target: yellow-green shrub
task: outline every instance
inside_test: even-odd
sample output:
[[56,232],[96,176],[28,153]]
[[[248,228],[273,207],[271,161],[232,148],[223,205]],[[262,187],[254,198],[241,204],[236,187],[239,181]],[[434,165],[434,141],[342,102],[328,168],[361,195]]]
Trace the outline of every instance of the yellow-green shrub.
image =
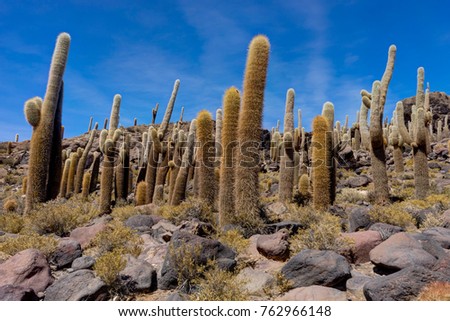
[[375,206],[369,210],[369,216],[373,222],[378,222],[390,224],[406,228],[411,228],[415,226],[415,221],[411,214],[405,210],[405,204],[397,203],[387,206]]
[[18,233],[23,229],[24,225],[24,217],[21,215],[13,213],[6,213],[8,214],[4,214],[0,215],[0,230],[5,232],[17,234]]
[[215,222],[211,208],[207,204],[206,202],[198,198],[189,198],[177,206],[165,205],[159,208],[158,214],[163,217],[174,222],[175,224],[179,224],[184,220],[195,218],[199,219],[200,221],[213,223]]
[[4,242],[0,242],[0,251],[10,255],[14,255],[17,253],[29,248],[37,249],[43,252],[47,257],[51,255],[56,249],[58,243],[56,239],[50,236],[42,236],[33,234],[31,235],[20,235],[16,237],[12,237],[4,238]]
[[235,229],[232,229],[222,233],[221,232],[218,238],[219,241],[223,244],[230,247],[231,248],[237,252],[235,253],[241,253],[246,249],[247,249],[250,243],[250,241],[249,240],[244,238],[244,237],[239,231]]
[[109,286],[113,286],[117,283],[120,272],[126,267],[126,260],[121,252],[116,250],[117,251],[107,252],[98,258],[94,266],[94,270],[98,277],[103,281]]
[[14,199],[7,199],[3,205],[3,208],[5,212],[9,213],[14,212],[17,210],[18,206],[18,204],[16,200]]
[[434,282],[423,288],[417,299],[420,301],[450,301],[450,283],[446,282]]

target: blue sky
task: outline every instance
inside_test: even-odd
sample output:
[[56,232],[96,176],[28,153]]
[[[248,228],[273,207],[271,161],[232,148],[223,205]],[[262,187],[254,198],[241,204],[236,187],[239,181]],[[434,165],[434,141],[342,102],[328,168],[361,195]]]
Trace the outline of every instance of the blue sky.
[[[173,117],[177,120],[181,106],[185,106],[185,119],[193,119],[200,109],[208,109],[215,115],[216,108],[220,107],[224,90],[233,85],[241,88],[248,44],[255,34],[266,34],[272,43],[264,107],[264,127],[270,129],[284,115],[284,102],[287,89],[293,87],[296,92],[295,106],[302,109],[304,126],[309,130],[312,118],[319,113],[325,100],[335,104],[335,119],[343,121],[347,113],[354,120],[360,105],[360,89],[370,89],[373,81],[380,78],[384,70],[389,44],[397,44],[397,59],[385,110],[390,115],[396,101],[415,94],[417,67],[423,66],[432,91],[450,92],[450,4],[444,1],[361,1],[353,0],[213,1],[181,0],[177,1],[87,0],[57,1],[0,1],[0,141],[13,140],[16,133],[23,139],[29,139],[32,130],[23,117],[23,104],[28,98],[45,94],[49,65],[57,34],[68,31],[72,40],[65,80],[63,121],[67,138],[86,132],[90,115],[101,124],[109,115],[114,93],[122,94],[121,125],[130,126],[136,116],[139,123],[150,123],[151,110],[158,101],[164,111],[176,78],[182,80]],[[160,111],[158,121],[164,116]]]

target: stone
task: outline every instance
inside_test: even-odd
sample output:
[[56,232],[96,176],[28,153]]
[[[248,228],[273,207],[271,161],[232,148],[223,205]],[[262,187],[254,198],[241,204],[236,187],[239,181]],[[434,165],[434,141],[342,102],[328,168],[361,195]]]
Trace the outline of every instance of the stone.
[[280,216],[287,212],[287,208],[285,204],[282,202],[276,202],[266,206],[266,208],[267,212],[272,215],[276,216]]
[[445,256],[441,257],[435,264],[432,268],[432,270],[443,274],[450,278],[450,252],[447,252]]
[[108,219],[104,218],[100,218],[91,224],[87,226],[75,228],[70,234],[70,238],[74,239],[80,243],[82,249],[84,250],[90,243],[95,237],[95,236],[106,228],[106,224]]
[[156,290],[157,286],[157,275],[155,270],[150,263],[143,260],[137,259],[132,256],[127,256],[127,264],[125,268],[119,275],[123,283],[130,292],[144,291],[146,292]]
[[274,223],[270,224],[267,224],[264,228],[264,233],[267,234],[272,234],[277,232],[282,229],[286,229],[289,231],[290,235],[294,235],[297,234],[298,230],[302,229],[304,226],[301,224],[297,222],[291,221],[283,221],[281,222]]
[[35,292],[30,288],[25,288],[21,286],[16,286],[9,284],[0,287],[0,301],[38,301],[39,299]]
[[190,233],[198,236],[203,237],[209,236],[215,232],[213,225],[209,223],[203,222],[195,218],[191,219],[192,220],[182,222],[181,227],[180,225],[179,230],[182,230],[188,233]]
[[252,295],[261,296],[265,296],[264,290],[270,288],[274,286],[276,282],[274,277],[270,274],[266,272],[262,271],[256,270],[250,267],[245,267],[247,268],[242,269],[237,276],[238,283],[242,284],[242,288]]
[[[154,219],[159,207],[155,204],[151,203],[149,204],[148,204],[137,206],[135,207],[136,211],[137,212],[143,215],[152,215]],[[157,223],[156,221],[155,223]]]
[[80,243],[73,239],[69,238],[63,238],[59,240],[58,246],[55,252],[51,255],[50,259],[50,263],[56,265],[57,269],[60,269],[71,265],[74,260],[82,255],[82,252]]
[[349,256],[351,259],[351,263],[359,264],[364,263],[370,261],[369,252],[378,245],[382,243],[382,241],[380,233],[376,231],[357,231],[359,232],[347,233],[343,233],[342,236],[349,239],[351,243]]
[[354,276],[346,281],[346,288],[348,295],[349,299],[352,301],[366,301],[366,299],[364,295],[364,288],[365,284],[372,280],[373,278],[366,276]]
[[386,240],[393,235],[397,233],[404,232],[404,228],[385,223],[373,223],[369,228],[369,230],[379,232],[383,240]]
[[345,292],[332,288],[323,286],[315,285],[311,285],[313,286],[295,288],[287,292],[283,295],[276,300],[278,301],[347,301],[347,297]]
[[356,207],[352,209],[348,216],[349,228],[349,232],[355,232],[359,230],[367,229],[371,224],[372,223],[370,219],[369,212],[370,208],[363,206],[365,207]]
[[443,221],[443,227],[444,227],[449,229],[450,227],[450,209],[446,210],[442,215]]
[[423,231],[422,233],[433,239],[440,244],[442,248],[446,249],[450,249],[450,229],[442,227],[433,227]]
[[41,251],[34,249],[27,249],[16,254],[0,265],[0,286],[9,285],[20,286],[24,288],[31,288],[36,293],[43,291],[53,282],[53,278],[50,272],[50,267],[45,256]]
[[126,220],[125,223],[126,226],[131,228],[139,232],[143,233],[147,233],[151,231],[152,227],[155,223],[153,217],[150,215],[134,215]]
[[96,276],[92,270],[79,270],[66,275],[57,280],[49,287],[47,289],[44,300],[47,301],[99,301],[107,299],[108,295],[106,284]]
[[344,184],[344,186],[352,188],[364,187],[366,186],[372,181],[368,176],[364,175],[359,175],[357,176],[348,178]]
[[407,233],[403,232],[394,235],[370,251],[370,260],[378,267],[393,271],[397,271],[405,268],[409,266],[414,266],[418,265],[430,268],[436,263],[436,258],[423,249],[420,243]]
[[281,272],[287,280],[291,280],[294,287],[304,287],[312,285],[320,285],[332,287],[341,287],[347,279],[351,277],[350,270],[351,268],[345,257],[332,251],[325,251],[306,249],[290,259],[283,267]]
[[170,222],[170,221],[163,219],[156,224],[152,226],[152,236],[157,240],[161,242],[169,242],[173,234],[173,233],[179,228]]
[[289,256],[289,245],[288,240],[289,236],[289,232],[287,229],[283,229],[273,234],[267,235],[262,235],[258,237],[256,246],[259,253],[264,256],[270,259],[281,261],[285,261]]
[[74,260],[71,267],[74,271],[79,270],[86,269],[90,269],[94,266],[95,262],[96,262],[94,258],[90,256],[83,256]]
[[[159,289],[164,290],[175,289],[178,285],[178,272],[177,263],[175,260],[174,251],[182,249],[188,253],[193,253],[192,258],[196,265],[206,265],[208,261],[215,259],[219,261],[222,259],[229,259],[227,260],[222,260],[222,263],[235,260],[236,253],[232,249],[216,240],[207,239],[184,231],[179,230],[174,233],[170,242],[161,271],[161,276],[158,282]],[[229,266],[231,264],[227,263],[223,265]]]
[[138,258],[147,262],[152,265],[152,267],[156,270],[159,277],[160,277],[160,273],[164,262],[168,247],[168,243],[161,243],[156,240],[151,236],[147,234],[140,235],[143,240],[143,244],[141,246],[141,252]]
[[372,279],[364,285],[364,295],[368,301],[405,301],[414,300],[423,288],[428,284],[435,281],[450,282],[449,278],[437,272],[432,271],[422,266],[410,266],[390,275]]

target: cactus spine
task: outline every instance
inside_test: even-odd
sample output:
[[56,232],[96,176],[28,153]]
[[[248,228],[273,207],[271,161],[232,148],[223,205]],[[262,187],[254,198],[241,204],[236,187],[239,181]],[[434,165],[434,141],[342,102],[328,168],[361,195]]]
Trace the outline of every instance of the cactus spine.
[[243,89],[242,108],[240,112],[238,130],[239,150],[235,175],[240,178],[236,182],[235,186],[236,206],[236,213],[239,218],[245,218],[249,225],[258,225],[260,220],[259,209],[259,182],[258,178],[259,168],[259,161],[258,152],[260,141],[264,95],[269,57],[270,45],[268,40],[265,36],[259,35],[252,39],[249,47],[245,72]]
[[295,92],[291,87],[287,92],[286,97],[284,125],[284,133],[282,149],[284,154],[280,158],[279,200],[283,202],[291,202],[293,193],[295,164],[294,159],[294,143],[293,139],[294,131],[294,106]]
[[204,200],[205,200],[208,205],[213,206],[215,197],[216,187],[216,183],[214,169],[215,150],[214,145],[215,143],[212,135],[213,129],[213,123],[211,114],[208,111],[204,110],[199,112],[197,119],[197,139],[199,143],[199,147],[197,157],[199,164],[198,170],[199,188],[199,197]]
[[320,210],[327,209],[331,203],[330,186],[330,172],[327,163],[327,152],[328,154],[327,142],[329,145],[329,140],[327,140],[327,134],[329,127],[327,119],[322,116],[316,116],[313,121],[312,146],[312,171],[313,193],[313,205],[316,210]]
[[388,59],[385,71],[382,78],[381,82],[377,81],[373,82],[372,92],[370,124],[371,157],[374,186],[375,200],[377,203],[382,204],[389,202],[389,189],[387,172],[386,167],[385,142],[384,142],[382,125],[385,102],[389,83],[392,77],[396,53],[396,47],[392,44],[389,48]]
[[[49,180],[49,171],[52,161],[52,157],[58,157],[53,153],[56,148],[61,152],[61,146],[53,146],[54,142],[55,118],[57,118],[57,109],[63,105],[58,103],[61,90],[63,76],[66,65],[70,43],[70,36],[66,33],[62,33],[58,37],[52,59],[45,98],[41,108],[32,110],[25,108],[26,118],[33,127],[33,133],[30,148],[28,183],[26,200],[25,213],[29,212],[34,206],[34,204],[44,202],[48,200]],[[30,110],[35,117],[34,122],[28,113]],[[61,133],[59,137],[55,137],[56,141],[62,137]],[[57,130],[60,133],[61,124]],[[60,179],[60,169],[58,175]],[[59,169],[62,163],[59,163]]]
[[238,122],[240,105],[240,92],[234,87],[230,87],[225,93],[223,100],[223,123],[221,145],[223,148],[222,158],[220,168],[219,187],[219,223],[221,227],[229,223],[237,223],[234,216],[235,214],[235,197],[234,192],[235,176],[235,169],[236,155],[233,148],[236,147]]

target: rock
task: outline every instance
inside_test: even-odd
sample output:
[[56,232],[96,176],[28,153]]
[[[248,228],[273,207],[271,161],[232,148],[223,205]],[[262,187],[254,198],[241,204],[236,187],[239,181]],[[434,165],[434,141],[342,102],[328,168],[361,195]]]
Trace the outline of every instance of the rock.
[[147,262],[143,260],[137,259],[131,256],[127,256],[127,264],[124,270],[120,272],[120,277],[122,281],[126,287],[130,292],[143,291],[149,291],[156,290],[157,286],[157,277],[156,272],[152,265]]
[[445,256],[441,257],[432,268],[432,270],[443,274],[450,278],[450,252],[447,252]]
[[57,280],[49,287],[47,289],[44,301],[99,301],[107,299],[108,296],[106,284],[95,276],[94,272],[90,270],[79,270],[66,275]]
[[333,287],[339,287],[343,285],[348,278],[350,278],[350,266],[344,257],[332,251],[324,251],[307,249],[302,251],[288,261],[281,271],[285,278],[292,281],[294,287],[303,287],[313,285],[321,285]]
[[433,239],[441,245],[441,247],[445,248],[446,249],[450,249],[450,229],[449,229],[442,227],[435,227],[424,230],[422,233],[428,236]]
[[289,245],[288,240],[289,236],[289,232],[287,229],[283,229],[273,234],[267,235],[262,235],[258,237],[256,246],[259,253],[264,256],[270,259],[281,261],[285,261],[289,256]]
[[8,284],[0,287],[0,301],[38,301],[39,299],[33,290],[33,289],[29,288],[25,288],[21,286],[16,286]]
[[185,295],[179,292],[175,292],[166,297],[166,301],[188,301],[188,300]]
[[0,179],[6,178],[5,177],[8,175],[8,171],[4,168],[0,168]]
[[276,261],[268,259],[259,253],[256,247],[257,240],[260,236],[259,234],[255,234],[248,239],[250,243],[248,247],[241,253],[240,253],[238,258],[241,262],[245,262],[248,266],[252,266],[256,270],[261,271],[269,273],[273,275],[280,272],[281,268],[283,267],[285,263],[280,261]]
[[282,296],[276,299],[278,301],[347,301],[347,297],[345,292],[333,288],[322,286],[316,285],[312,285],[312,286],[296,288],[289,291]]
[[69,238],[64,238],[59,240],[59,243],[57,249],[50,258],[50,263],[56,265],[57,269],[60,269],[69,266],[74,260],[82,255],[82,252],[80,243],[73,239]]
[[448,228],[450,228],[450,209],[446,210],[442,215],[442,217],[444,222],[443,227]]
[[24,288],[31,288],[36,293],[43,291],[53,282],[53,279],[50,272],[50,267],[44,255],[41,251],[34,249],[27,249],[18,253],[0,265],[0,286],[9,285],[20,286]]
[[354,188],[362,187],[366,186],[372,181],[368,176],[364,175],[359,175],[359,176],[348,178],[344,184],[344,186]]
[[366,283],[367,283],[373,279],[373,278],[366,276],[356,276],[347,280],[346,285],[347,292],[350,300],[355,301],[365,301],[366,299],[364,295],[364,291],[363,289]]
[[403,269],[409,266],[414,266],[418,265],[430,268],[436,263],[436,258],[434,257],[422,248],[421,244],[410,235],[403,232],[394,235],[370,251],[370,261],[380,268],[395,271]]
[[151,231],[152,227],[155,223],[153,217],[150,215],[135,215],[125,220],[125,225],[139,232],[143,233],[147,233]]
[[368,301],[403,301],[414,300],[425,285],[435,281],[450,281],[450,279],[439,273],[430,270],[422,266],[410,266],[388,276],[376,278],[368,282],[364,286],[364,295]]
[[271,224],[267,224],[264,228],[264,233],[267,234],[273,234],[277,232],[282,229],[286,229],[290,232],[290,236],[291,235],[297,234],[298,230],[304,227],[303,226],[297,222],[291,221],[283,221],[281,222]]
[[356,207],[351,210],[351,211],[348,216],[349,226],[349,232],[355,232],[359,230],[368,228],[371,224],[372,223],[370,219],[369,212],[370,208],[366,207]]
[[[227,259],[231,261],[235,260],[236,253],[230,248],[215,240],[207,239],[181,230],[175,232],[172,237],[170,244],[167,250],[164,262],[161,271],[161,276],[158,282],[158,288],[164,290],[173,289],[177,287],[178,277],[178,272],[177,263],[175,259],[174,251],[183,251],[189,253],[193,253],[192,258],[196,265],[206,265],[209,260],[216,259],[216,261],[220,261],[221,259]],[[176,254],[181,254],[184,252],[179,252]],[[224,264],[227,260],[222,260]]]
[[277,217],[282,215],[287,212],[287,208],[285,204],[281,202],[276,202],[271,204],[266,207],[267,212],[272,215],[277,216]]
[[[431,169],[436,169],[441,170],[442,167],[437,163],[435,162],[428,162],[428,167]],[[435,153],[438,154],[440,153]]]
[[368,262],[370,261],[369,252],[383,241],[379,232],[375,231],[358,231],[360,232],[346,233],[342,233],[342,237],[350,239],[351,243],[350,256],[352,263],[358,264]]
[[404,232],[404,228],[385,223],[376,223],[372,225],[371,225],[369,229],[369,230],[374,231],[376,231],[380,233],[382,240],[386,240],[396,233]]
[[164,220],[161,220],[156,224],[152,226],[152,236],[157,240],[161,242],[169,242],[173,234],[177,229],[177,226],[176,226],[167,220],[163,219]]
[[[135,207],[136,211],[137,212],[143,215],[152,215],[154,219],[156,217],[155,214],[156,214],[159,207],[155,204],[151,203],[149,204],[148,204],[137,206]],[[156,221],[155,223],[157,223]]]
[[246,267],[240,271],[240,272],[237,276],[237,280],[248,293],[252,295],[258,295],[265,296],[264,290],[271,287],[275,286],[275,278],[270,274],[266,272],[262,271],[256,270],[250,267]]
[[93,257],[89,256],[84,256],[76,259],[72,262],[72,266],[71,267],[74,271],[79,270],[86,269],[90,269],[94,266],[95,262],[95,260]]
[[100,218],[92,223],[91,225],[75,228],[70,234],[70,238],[74,239],[80,243],[82,249],[84,250],[90,243],[95,237],[95,236],[106,228],[106,224],[108,219],[104,218]]
[[421,233],[415,233],[410,235],[421,244],[422,248],[437,259],[438,259],[446,255],[446,250],[434,239],[432,235],[429,235]]
[[141,246],[141,253],[137,259],[144,260],[150,264],[151,264],[153,268],[157,271],[158,276],[160,276],[161,269],[163,265],[167,251],[168,247],[168,243],[164,243],[162,244],[149,235],[144,233],[141,237],[144,242]]
[[203,222],[195,218],[188,221],[184,221],[179,228],[179,229],[192,234],[203,237],[208,236],[214,233],[215,231],[213,225],[209,223]]

